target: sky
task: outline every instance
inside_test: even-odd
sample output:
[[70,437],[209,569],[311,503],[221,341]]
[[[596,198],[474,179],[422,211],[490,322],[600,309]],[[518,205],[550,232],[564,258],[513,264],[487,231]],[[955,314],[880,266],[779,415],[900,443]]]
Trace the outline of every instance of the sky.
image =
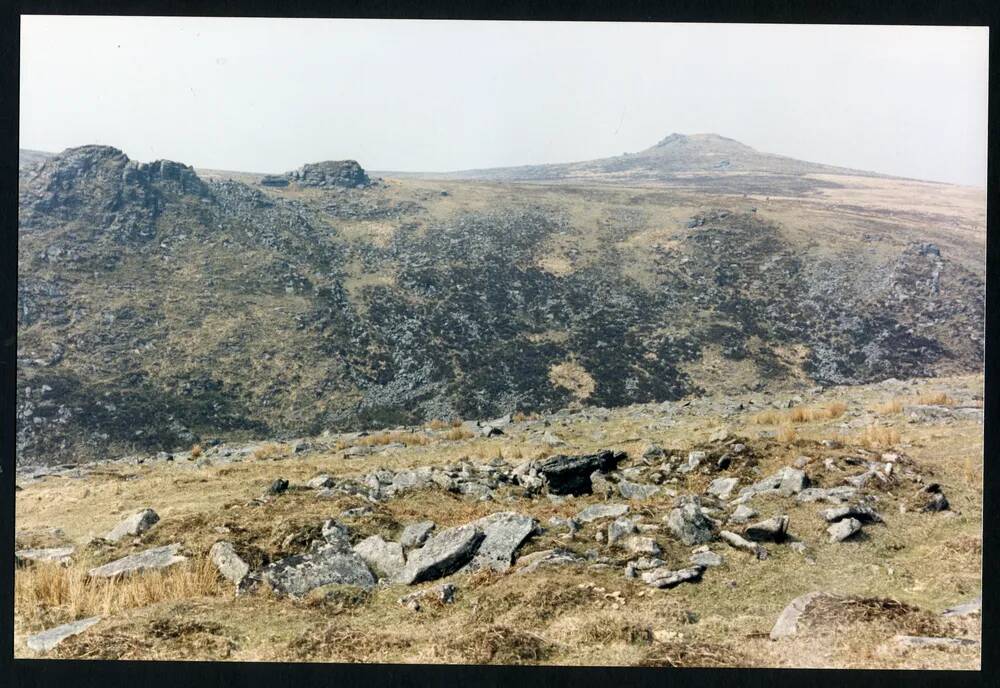
[[138,160],[172,159],[201,168],[280,173],[317,160],[356,158],[367,170],[440,171],[595,159],[645,149],[671,133],[718,133],[764,151],[811,161],[922,179],[986,186],[988,28],[942,27],[292,19],[23,16],[21,24],[20,147],[53,152],[88,143],[113,145]]

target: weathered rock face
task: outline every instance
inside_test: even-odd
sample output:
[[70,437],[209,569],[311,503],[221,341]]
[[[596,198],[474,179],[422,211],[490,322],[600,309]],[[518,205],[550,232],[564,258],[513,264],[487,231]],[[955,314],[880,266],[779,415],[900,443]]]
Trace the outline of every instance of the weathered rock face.
[[592,492],[591,474],[595,471],[607,472],[614,469],[625,456],[623,452],[605,450],[595,454],[585,455],[557,455],[550,457],[539,464],[537,471],[546,480],[549,493],[560,495],[571,494],[575,495],[588,494]]
[[401,583],[412,584],[435,579],[454,573],[470,561],[485,536],[482,530],[472,523],[442,531],[433,536],[419,549],[410,552],[405,566],[397,579]]
[[399,575],[405,564],[405,559],[402,545],[395,542],[386,542],[380,535],[373,535],[363,540],[354,546],[354,552],[363,559],[370,569],[374,571],[381,578],[392,579]]
[[250,566],[239,557],[231,543],[222,541],[214,544],[209,552],[209,557],[221,575],[235,585],[239,587],[250,572]]
[[46,652],[54,648],[65,639],[83,632],[100,621],[102,617],[90,617],[65,624],[28,637],[26,641],[27,647],[35,652]]
[[326,161],[308,164],[297,170],[288,174],[288,178],[302,186],[317,187],[327,187],[358,188],[370,185],[371,181],[361,166],[355,160],[345,160],[341,161]]
[[408,524],[403,530],[398,541],[404,549],[409,549],[422,546],[436,526],[433,521],[422,521],[416,523]]
[[295,597],[303,595],[316,588],[332,584],[352,585],[364,588],[369,588],[375,585],[375,579],[362,558],[352,552],[346,552],[335,546],[327,546],[306,554],[294,555],[268,565],[261,570],[261,579],[277,592]]
[[711,541],[715,536],[715,527],[702,512],[700,500],[692,498],[671,510],[665,520],[668,528],[674,535],[687,545],[694,545]]

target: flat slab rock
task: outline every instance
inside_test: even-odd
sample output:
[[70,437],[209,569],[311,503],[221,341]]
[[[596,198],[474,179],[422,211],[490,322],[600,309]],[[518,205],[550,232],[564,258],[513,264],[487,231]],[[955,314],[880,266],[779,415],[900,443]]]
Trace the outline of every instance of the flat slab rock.
[[185,556],[178,554],[180,543],[153,548],[121,558],[101,566],[90,569],[88,576],[96,578],[111,578],[141,572],[147,570],[163,569],[186,560]]
[[316,588],[332,584],[352,585],[368,589],[375,585],[376,580],[362,558],[353,552],[344,550],[336,545],[326,545],[313,552],[291,556],[268,565],[262,569],[260,575],[262,580],[278,593],[296,597],[303,595]]
[[770,633],[771,640],[777,640],[795,635],[798,630],[798,622],[803,614],[816,599],[834,597],[828,593],[820,591],[813,591],[797,597],[787,604],[778,617]]
[[35,652],[46,652],[54,648],[65,639],[83,632],[100,621],[102,617],[92,617],[78,620],[46,630],[34,635],[29,636],[26,640],[27,647]]
[[474,525],[483,531],[484,536],[474,556],[462,570],[470,572],[486,568],[496,571],[505,571],[511,567],[516,551],[532,536],[538,532],[539,525],[536,519],[513,512],[497,512],[476,521]]
[[893,638],[897,644],[903,647],[911,648],[934,647],[967,647],[980,645],[980,641],[974,639],[946,637],[928,637],[918,636],[898,635]]
[[630,509],[629,505],[625,504],[594,504],[586,507],[577,514],[575,520],[581,523],[587,523],[604,518],[618,518],[625,515]]
[[557,455],[547,458],[538,465],[537,471],[547,482],[549,493],[559,495],[575,495],[590,494],[592,490],[590,476],[595,471],[607,472],[612,470],[627,456],[622,452],[615,452],[608,449],[593,454],[585,455]]
[[678,570],[671,570],[665,567],[656,568],[641,574],[641,579],[648,585],[658,588],[664,589],[674,587],[684,582],[697,582],[702,577],[705,567],[701,565],[694,565],[694,566]]
[[949,617],[963,617],[982,613],[982,597],[981,595],[976,598],[966,603],[949,608],[942,612],[942,616]]
[[15,562],[22,565],[26,563],[35,561],[50,562],[66,565],[70,562],[74,549],[73,547],[60,547],[58,548],[46,548],[26,549],[15,551]]
[[485,535],[479,527],[473,523],[444,530],[429,538],[421,548],[411,551],[405,566],[395,581],[405,584],[412,584],[436,579],[456,572],[472,559]]

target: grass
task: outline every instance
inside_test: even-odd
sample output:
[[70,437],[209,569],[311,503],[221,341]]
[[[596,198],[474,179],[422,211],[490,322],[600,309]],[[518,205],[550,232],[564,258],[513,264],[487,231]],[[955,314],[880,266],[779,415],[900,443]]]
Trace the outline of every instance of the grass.
[[251,459],[255,461],[272,461],[284,458],[290,454],[290,450],[287,446],[274,442],[266,442],[259,447],[251,454]]
[[797,431],[790,425],[783,425],[777,430],[776,437],[779,442],[786,443],[794,442],[797,438]]
[[893,428],[876,425],[869,425],[862,430],[858,438],[859,443],[866,448],[871,449],[880,449],[889,448],[899,444],[901,437],[899,432]]
[[903,404],[901,400],[897,399],[891,399],[891,400],[879,403],[876,404],[870,407],[870,410],[880,415],[891,415],[900,413],[903,409]]
[[915,396],[913,400],[913,404],[924,405],[954,406],[957,402],[952,397],[942,392],[925,392]]
[[372,447],[399,443],[409,446],[413,446],[417,445],[421,446],[429,444],[430,440],[425,434],[409,431],[388,431],[386,432],[378,432],[361,438],[355,441],[356,445]]
[[835,401],[823,406],[796,406],[786,412],[774,410],[768,410],[757,413],[752,418],[753,423],[759,425],[779,425],[787,423],[804,423],[835,419],[840,417],[847,411],[847,404],[841,401]]

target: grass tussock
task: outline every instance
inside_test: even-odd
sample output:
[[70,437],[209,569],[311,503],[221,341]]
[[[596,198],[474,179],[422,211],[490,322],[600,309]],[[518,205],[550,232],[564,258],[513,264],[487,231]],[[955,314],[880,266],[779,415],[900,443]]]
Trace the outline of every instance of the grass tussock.
[[700,667],[753,666],[753,662],[733,648],[708,643],[676,641],[665,643],[654,643],[644,657],[638,662],[638,666],[655,667]]
[[797,431],[790,425],[784,425],[779,428],[776,434],[776,438],[779,442],[786,443],[794,442],[797,438]]
[[861,445],[868,449],[878,449],[889,448],[898,444],[901,439],[900,433],[893,428],[875,425],[869,425],[862,430],[858,440]]
[[820,597],[809,606],[803,616],[805,623],[811,626],[833,627],[852,624],[881,624],[891,626],[894,633],[910,635],[931,636],[942,634],[944,624],[939,617],[926,610],[890,598],[876,597],[852,597]]
[[916,395],[913,399],[913,403],[917,405],[926,405],[953,406],[957,403],[955,399],[942,392],[926,392]]
[[873,405],[870,410],[880,415],[891,415],[900,413],[903,409],[903,404],[901,400],[897,399],[891,399],[891,400]]
[[463,427],[458,426],[450,428],[443,436],[445,439],[454,441],[473,438],[475,434]]
[[460,428],[462,424],[461,419],[455,418],[448,421],[436,418],[430,421],[427,426],[428,429],[437,431],[452,428]]
[[512,415],[512,419],[514,422],[518,422],[531,421],[537,420],[541,417],[536,413],[525,413],[521,411],[517,411]]
[[192,459],[196,459],[200,457],[203,453],[203,449],[200,444],[196,444],[192,446],[190,451]]
[[182,563],[161,571],[148,571],[118,580],[94,579],[89,578],[85,567],[78,565],[63,567],[52,564],[41,564],[17,570],[15,577],[15,615],[29,627],[41,628],[95,615],[108,617],[127,609],[133,609],[164,601],[189,599],[220,594],[224,591],[215,567],[206,559]]
[[289,455],[290,451],[288,447],[275,442],[268,442],[263,444],[255,450],[251,456],[251,459],[257,461],[266,461],[282,459]]
[[774,410],[768,410],[757,413],[751,419],[754,424],[761,425],[778,425],[792,423],[803,423],[835,419],[843,415],[847,409],[847,405],[839,400],[822,406],[796,406],[786,412]]
[[595,379],[579,364],[573,360],[551,366],[549,373],[549,380],[555,386],[568,390],[579,403],[591,396],[596,388]]

